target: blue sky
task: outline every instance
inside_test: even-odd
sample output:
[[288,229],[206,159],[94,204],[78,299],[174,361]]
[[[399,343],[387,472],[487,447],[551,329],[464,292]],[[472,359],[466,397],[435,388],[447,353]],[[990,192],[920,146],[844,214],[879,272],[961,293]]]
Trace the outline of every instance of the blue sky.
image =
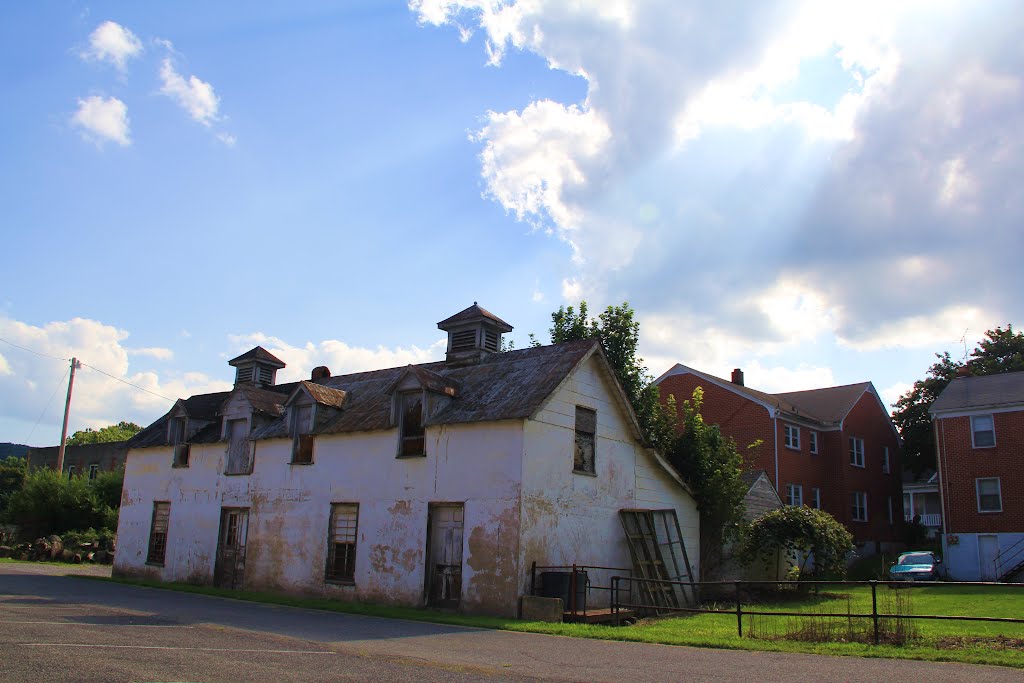
[[315,364],[340,372],[440,359],[445,349],[435,323],[476,301],[515,326],[513,340],[523,347],[530,331],[545,339],[552,309],[586,299],[594,308],[629,300],[641,321],[642,354],[654,376],[679,362],[725,377],[734,366],[744,368],[748,385],[773,392],[871,380],[889,402],[925,371],[938,350],[960,355],[990,328],[1021,320],[1021,147],[1023,11],[1013,3],[766,3],[590,2],[416,0],[411,3],[142,3],[20,3],[0,9],[0,77],[7,105],[0,110],[0,209],[6,248],[0,284],[0,363],[0,440],[45,445],[59,441],[64,375],[72,354],[89,364],[78,375],[70,430],[128,420],[148,424],[181,395],[226,389],[233,376],[226,360],[260,343],[289,363],[282,380],[303,378]]

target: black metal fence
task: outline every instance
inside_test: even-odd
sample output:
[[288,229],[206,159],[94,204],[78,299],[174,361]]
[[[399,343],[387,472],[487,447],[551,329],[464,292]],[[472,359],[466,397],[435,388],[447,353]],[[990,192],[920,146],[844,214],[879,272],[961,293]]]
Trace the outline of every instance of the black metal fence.
[[[632,570],[628,568],[587,565],[537,565],[535,561],[531,566],[530,593],[537,596],[562,598],[565,612],[574,617],[586,615],[597,610],[609,610],[612,577],[617,577],[626,580],[632,579]],[[622,586],[620,592],[626,600],[630,599],[631,586]]]
[[[896,589],[982,587],[1024,589],[1024,583],[960,582],[929,582],[847,581],[757,581],[673,582],[615,575],[611,580],[611,611],[613,616],[626,612],[642,614],[663,614],[667,612],[735,614],[738,636],[743,637],[743,616],[866,619],[872,620],[874,644],[880,643],[880,621],[888,619],[972,621],[1024,624],[1024,618],[909,614],[892,614],[878,611],[878,586]],[[870,613],[834,613],[787,611],[763,611],[748,602],[753,609],[745,609],[743,597],[754,591],[770,587],[777,589],[783,586],[819,589],[826,586],[870,586],[872,608]],[[710,607],[698,605],[668,608],[661,605],[642,604],[631,600],[631,596],[649,594],[650,590],[639,589],[645,581],[649,584],[675,584],[688,586],[696,590],[706,587],[715,587],[710,592],[731,597],[732,608],[719,607],[720,601]]]

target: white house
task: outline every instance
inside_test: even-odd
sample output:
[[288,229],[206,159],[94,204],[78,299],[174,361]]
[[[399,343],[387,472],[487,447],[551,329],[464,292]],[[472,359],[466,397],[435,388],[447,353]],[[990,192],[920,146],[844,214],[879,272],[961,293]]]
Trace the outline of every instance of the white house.
[[310,380],[280,385],[274,379],[284,363],[259,347],[229,362],[236,368],[235,388],[228,392],[185,398],[129,442],[114,574],[415,606],[428,604],[514,617],[521,596],[529,592],[532,564],[628,567],[632,564],[619,512],[628,509],[674,510],[697,577],[698,516],[694,500],[676,473],[643,443],[636,418],[598,343],[592,339],[501,353],[501,335],[512,327],[475,304],[437,325],[449,334],[446,361],[332,377],[326,368],[315,369]]

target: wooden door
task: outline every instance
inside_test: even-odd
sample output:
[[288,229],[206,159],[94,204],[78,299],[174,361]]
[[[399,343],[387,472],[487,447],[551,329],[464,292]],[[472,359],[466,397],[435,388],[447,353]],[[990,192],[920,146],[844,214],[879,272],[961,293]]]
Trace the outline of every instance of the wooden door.
[[996,581],[998,577],[996,573],[996,559],[998,551],[998,537],[995,535],[978,535],[978,542],[980,581]]
[[240,588],[243,586],[248,519],[248,508],[224,508],[222,511],[214,580],[217,587],[233,589]]
[[428,600],[431,605],[442,607],[458,607],[461,595],[462,577],[464,508],[462,504],[433,505],[430,510],[428,537]]

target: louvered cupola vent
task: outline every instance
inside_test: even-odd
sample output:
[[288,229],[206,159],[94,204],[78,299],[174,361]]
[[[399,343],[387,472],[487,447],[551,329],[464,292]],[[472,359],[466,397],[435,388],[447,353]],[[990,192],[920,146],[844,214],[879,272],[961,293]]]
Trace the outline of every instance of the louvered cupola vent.
[[284,362],[277,358],[261,347],[257,347],[229,361],[229,365],[236,368],[235,385],[250,384],[256,386],[273,386],[276,381],[276,371],[287,366]]
[[475,301],[472,306],[445,320],[438,323],[438,328],[448,333],[448,345],[446,359],[449,363],[463,363],[467,364],[479,362],[485,355],[501,352],[502,333],[512,332],[512,326],[479,306]]

